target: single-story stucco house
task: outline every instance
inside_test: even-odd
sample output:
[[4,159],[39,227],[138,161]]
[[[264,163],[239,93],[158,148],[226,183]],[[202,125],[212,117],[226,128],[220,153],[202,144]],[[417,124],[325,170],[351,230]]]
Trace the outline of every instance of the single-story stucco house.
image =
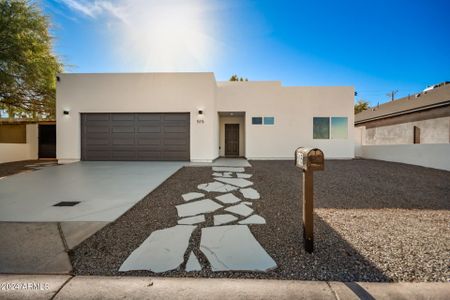
[[182,160],[198,162],[209,162],[219,157],[245,157],[249,159],[293,159],[295,149],[300,146],[317,147],[323,150],[327,158],[338,158],[349,159],[354,157],[354,112],[354,87],[340,86],[336,87],[326,86],[321,87],[283,86],[279,81],[217,82],[213,73],[125,73],[121,74],[59,74],[57,85],[57,157],[60,164],[81,160]]

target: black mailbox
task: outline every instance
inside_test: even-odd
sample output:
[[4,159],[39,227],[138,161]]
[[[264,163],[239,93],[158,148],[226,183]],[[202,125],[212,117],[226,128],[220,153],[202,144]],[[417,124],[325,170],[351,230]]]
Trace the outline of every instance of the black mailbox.
[[313,148],[298,147],[295,152],[295,165],[302,169],[303,177],[303,196],[301,197],[303,200],[303,227],[304,247],[307,252],[312,253],[314,248],[313,229],[313,209],[314,205],[313,200],[313,171],[320,171],[324,170],[324,155],[321,149]]

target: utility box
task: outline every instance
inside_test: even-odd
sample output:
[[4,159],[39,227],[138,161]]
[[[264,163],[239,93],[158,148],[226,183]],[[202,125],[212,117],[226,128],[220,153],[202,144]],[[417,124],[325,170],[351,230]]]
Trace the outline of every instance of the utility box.
[[315,148],[298,147],[295,152],[295,164],[298,168],[302,169],[303,177],[302,183],[303,187],[303,194],[301,198],[303,199],[303,229],[304,247],[307,252],[312,253],[314,248],[313,221],[313,210],[314,206],[313,199],[313,171],[320,171],[324,170],[324,155],[322,150]]

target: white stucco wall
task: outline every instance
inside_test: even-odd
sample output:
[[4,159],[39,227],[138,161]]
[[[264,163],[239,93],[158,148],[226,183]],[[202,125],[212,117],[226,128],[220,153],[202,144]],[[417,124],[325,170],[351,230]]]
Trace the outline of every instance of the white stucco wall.
[[[293,159],[295,149],[300,146],[317,147],[323,150],[327,158],[354,158],[354,117],[353,113],[354,91],[352,87],[282,87],[279,82],[222,82],[218,84],[217,103],[218,111],[246,111],[245,130],[245,156],[250,159]],[[348,139],[335,139],[321,140],[313,139],[313,117],[348,117]],[[275,125],[252,125],[252,117],[265,117],[275,117]]]
[[396,145],[362,145],[362,156],[365,158],[405,163],[450,171],[450,160],[449,156],[450,150],[450,144],[400,144]]
[[[218,118],[215,101],[216,85],[213,73],[138,73],[132,74],[59,74],[60,80],[57,84],[57,157],[60,163],[78,161],[81,156],[80,113],[99,112],[187,112],[191,113],[190,134],[191,147],[190,152],[192,161],[210,161],[218,157]],[[198,109],[202,109],[204,113],[204,123],[197,123]],[[71,110],[69,115],[62,114],[65,109]]]
[[[191,113],[190,134],[190,152],[192,161],[211,161],[219,156],[219,146],[224,149],[220,132],[224,123],[220,121],[218,112],[245,112],[245,119],[241,121],[242,132],[241,155],[251,159],[293,159],[294,150],[300,146],[322,148],[327,158],[354,158],[353,105],[353,87],[282,87],[279,82],[234,82],[216,83],[213,73],[136,73],[134,74],[60,74],[57,86],[57,156],[60,163],[78,161],[81,156],[80,113],[147,112],[163,113],[186,112]],[[313,140],[313,117],[348,117],[348,139]],[[275,125],[252,125],[252,117],[266,117],[275,117]],[[199,108],[204,111],[204,123],[197,122]],[[63,110],[70,110],[70,115],[64,115]]]
[[26,124],[26,143],[0,143],[0,163],[11,162],[16,161],[38,159],[38,124]]

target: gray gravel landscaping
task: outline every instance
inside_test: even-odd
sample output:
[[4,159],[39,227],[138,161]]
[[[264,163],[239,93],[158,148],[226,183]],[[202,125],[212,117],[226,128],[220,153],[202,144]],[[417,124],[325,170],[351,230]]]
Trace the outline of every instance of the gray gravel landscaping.
[[[268,223],[264,225],[249,225],[252,233],[277,264],[277,268],[266,273],[248,272],[213,272],[207,267],[199,272],[183,272],[184,264],[179,270],[156,274],[148,271],[118,272],[119,267],[127,258],[153,231],[176,225],[178,218],[175,206],[184,202],[180,195],[195,190],[198,184],[212,181],[211,167],[188,167],[181,169],[117,220],[102,229],[70,252],[75,275],[136,275],[261,278],[345,281],[447,281],[449,277],[450,237],[449,229],[450,211],[450,172],[443,171],[402,164],[370,160],[351,160],[347,161],[326,161],[326,171],[315,173],[315,250],[313,254],[306,253],[303,249],[301,225],[301,174],[291,161],[252,161],[253,168],[246,168],[246,173],[253,174],[254,187],[261,195],[261,199],[254,202],[253,207]],[[185,255],[185,262],[192,249],[204,267],[208,265],[206,258],[193,246],[199,244],[201,230],[197,228]],[[207,221],[199,227],[212,226],[212,217],[207,217]],[[207,197],[212,199],[219,193],[208,193]]]
[[57,160],[23,160],[25,161],[20,161],[4,163],[0,163],[0,178],[24,172],[31,172],[43,167],[57,165]]

